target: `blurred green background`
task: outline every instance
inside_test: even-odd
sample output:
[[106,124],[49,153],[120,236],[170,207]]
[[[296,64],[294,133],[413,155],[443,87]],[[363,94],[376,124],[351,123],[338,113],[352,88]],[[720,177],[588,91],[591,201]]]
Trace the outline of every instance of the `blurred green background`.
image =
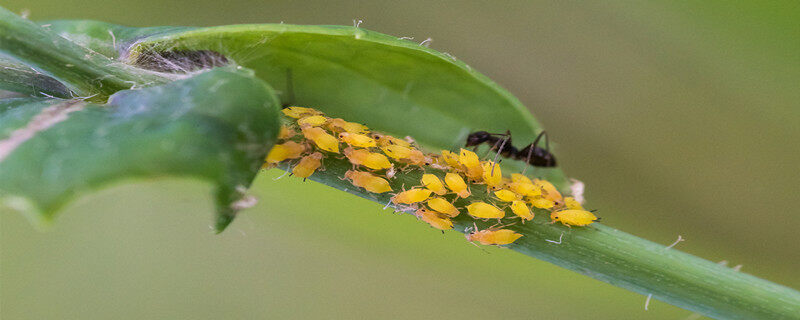
[[[681,235],[687,239],[676,248],[716,261],[726,260],[749,273],[800,289],[797,200],[800,180],[800,5],[797,1],[605,2],[456,1],[433,3],[426,1],[223,1],[56,1],[6,0],[2,5],[18,13],[28,8],[31,19],[96,19],[134,26],[167,25],[213,25],[243,23],[349,24],[360,18],[364,28],[398,36],[435,39],[431,47],[454,55],[502,84],[528,105],[558,144],[556,152],[565,172],[587,183],[588,207],[598,209],[606,224],[666,245]],[[313,318],[531,319],[684,319],[692,313],[655,301],[644,311],[644,297],[506,250],[475,248],[454,231],[443,235],[409,218],[381,210],[381,206],[320,185],[291,178],[275,179],[281,172],[260,174],[252,191],[261,202],[247,211],[222,235],[213,235],[209,228],[212,207],[206,186],[182,179],[122,185],[83,199],[60,214],[53,229],[43,233],[33,229],[21,215],[0,215],[0,318],[5,319],[214,319]]]

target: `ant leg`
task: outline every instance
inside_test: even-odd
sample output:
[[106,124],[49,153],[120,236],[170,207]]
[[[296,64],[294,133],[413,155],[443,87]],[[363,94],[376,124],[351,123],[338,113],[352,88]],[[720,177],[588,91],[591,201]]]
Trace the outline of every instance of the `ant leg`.
[[[527,147],[528,151],[526,159],[526,163],[525,167],[522,172],[522,175],[525,175],[527,169],[530,165],[530,161],[532,154],[532,152],[535,146],[535,141],[534,144],[532,144]],[[538,136],[537,139],[538,141]]]
[[544,136],[545,140],[546,150],[549,154],[549,139],[547,135],[546,131],[543,130],[534,140],[531,144],[527,147],[528,151],[526,158],[526,162],[527,164],[522,173],[524,175],[527,169],[530,165],[530,161],[532,156],[532,152],[534,148],[538,145],[539,140]]
[[509,139],[510,138],[510,134],[509,134],[501,141],[503,141],[498,150],[496,150],[496,154],[494,159],[493,162],[492,168],[490,174],[492,176],[493,176],[493,172],[497,164],[497,160],[501,152],[501,151]]

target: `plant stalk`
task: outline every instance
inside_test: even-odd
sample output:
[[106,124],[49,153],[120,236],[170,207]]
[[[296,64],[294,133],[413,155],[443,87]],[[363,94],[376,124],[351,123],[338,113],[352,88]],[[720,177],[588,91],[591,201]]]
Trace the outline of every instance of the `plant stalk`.
[[[585,227],[566,227],[559,224],[551,224],[547,210],[537,210],[535,219],[524,224],[518,223],[505,227],[525,235],[507,248],[540,259],[614,285],[711,317],[722,319],[800,319],[800,292],[698,257],[626,233],[598,223]],[[346,160],[329,157],[325,161],[325,170],[314,173],[309,179],[337,188],[384,205],[390,202],[391,193],[376,194],[367,192],[340,178],[353,166]],[[422,172],[417,170],[407,173],[399,173],[390,183],[394,191],[420,185]],[[454,219],[455,230],[463,232],[475,222],[480,229],[488,228],[497,222],[475,220],[467,215],[463,208],[461,215]],[[489,200],[485,187],[472,187],[472,194]],[[465,203],[456,202],[456,206],[464,207]],[[405,212],[414,213],[406,207]]]

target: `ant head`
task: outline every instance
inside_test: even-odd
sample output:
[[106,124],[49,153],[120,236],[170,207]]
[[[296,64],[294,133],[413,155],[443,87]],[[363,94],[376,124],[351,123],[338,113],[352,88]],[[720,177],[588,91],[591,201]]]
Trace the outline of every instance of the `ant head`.
[[535,157],[536,161],[535,166],[544,167],[553,167],[557,166],[555,156],[547,150],[543,149],[537,147],[538,151],[534,149],[534,153],[538,153],[539,154]]
[[484,131],[477,131],[468,135],[465,146],[469,147],[470,146],[476,146],[480,144],[489,140],[491,136],[492,135],[488,132]]

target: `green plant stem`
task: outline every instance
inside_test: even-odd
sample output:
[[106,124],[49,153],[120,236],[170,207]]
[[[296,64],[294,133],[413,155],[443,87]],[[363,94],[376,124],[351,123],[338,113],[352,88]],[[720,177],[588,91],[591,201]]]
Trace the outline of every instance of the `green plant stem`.
[[147,84],[163,83],[166,79],[164,76],[114,61],[103,55],[78,45],[68,40],[50,32],[36,24],[20,17],[4,8],[0,7],[0,53],[10,56],[35,69],[60,81],[78,96],[88,97],[94,95],[101,97],[106,97],[120,90]]
[[[519,223],[505,227],[525,235],[508,247],[512,250],[540,259],[614,285],[708,316],[723,319],[800,319],[800,292],[735,270],[659,244],[651,242],[598,223],[585,227],[567,227],[550,223],[548,211],[538,210],[536,218],[524,224]],[[352,166],[345,160],[328,157],[325,161],[325,171],[317,171],[310,179],[385,205],[390,201],[391,193],[375,194],[366,192],[341,179]],[[395,192],[399,192],[404,184],[406,189],[419,185],[422,172],[416,170],[408,173],[400,173],[390,182]],[[455,230],[463,232],[475,222],[481,230],[495,224],[497,220],[487,221],[473,220],[463,208],[461,215],[454,219]],[[472,187],[473,195],[488,198],[484,187]],[[456,202],[457,207],[465,204]],[[286,168],[284,163],[278,168]]]

